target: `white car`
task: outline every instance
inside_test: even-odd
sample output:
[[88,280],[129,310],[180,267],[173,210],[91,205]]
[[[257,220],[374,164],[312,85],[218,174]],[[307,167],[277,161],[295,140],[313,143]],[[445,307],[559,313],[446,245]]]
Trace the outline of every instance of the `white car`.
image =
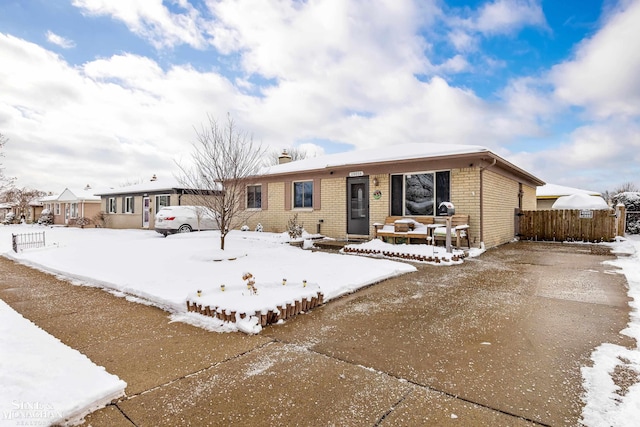
[[215,230],[218,228],[214,212],[208,208],[203,206],[168,206],[160,209],[155,217],[155,231],[166,236],[170,234],[181,233],[187,233],[192,231]]

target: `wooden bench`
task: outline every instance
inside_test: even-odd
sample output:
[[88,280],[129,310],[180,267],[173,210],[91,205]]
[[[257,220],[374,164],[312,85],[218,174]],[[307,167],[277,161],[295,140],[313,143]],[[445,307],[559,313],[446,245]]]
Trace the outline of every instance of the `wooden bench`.
[[411,239],[422,239],[431,242],[432,238],[431,234],[433,230],[434,221],[434,217],[430,216],[416,216],[412,217],[394,216],[390,216],[385,219],[385,224],[374,223],[374,238],[385,238],[392,239],[395,244],[397,238],[401,238],[406,239],[407,243],[410,243]]
[[[452,238],[455,237],[456,241],[456,247],[460,247],[462,239],[466,239],[468,248],[470,248],[470,242],[468,233],[470,216],[462,214],[454,214],[451,218],[451,232]],[[435,229],[433,233],[434,245],[435,245],[437,241],[446,241],[446,227],[440,227]],[[445,225],[447,217],[437,217],[435,222]]]

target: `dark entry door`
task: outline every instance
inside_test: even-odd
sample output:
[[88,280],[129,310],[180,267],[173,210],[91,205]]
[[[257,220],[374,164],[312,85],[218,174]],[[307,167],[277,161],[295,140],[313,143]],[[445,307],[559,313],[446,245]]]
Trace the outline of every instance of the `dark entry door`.
[[368,176],[365,177],[347,178],[347,233],[357,235],[369,235],[369,199],[368,195],[369,189],[369,181]]

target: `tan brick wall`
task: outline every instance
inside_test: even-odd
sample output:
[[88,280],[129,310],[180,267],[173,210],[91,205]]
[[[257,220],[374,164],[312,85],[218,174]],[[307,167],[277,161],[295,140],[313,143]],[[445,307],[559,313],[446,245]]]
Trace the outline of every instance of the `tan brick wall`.
[[[370,176],[369,193],[370,191],[370,224],[371,228],[370,232],[372,236],[373,230],[372,223],[384,223],[386,218],[390,215],[390,195],[391,191],[390,182],[390,175],[386,174],[376,175]],[[378,189],[382,195],[377,201],[374,197],[374,194]],[[373,183],[374,178],[378,180],[378,187],[374,186]]]
[[[264,230],[271,232],[282,232],[286,231],[288,221],[294,214],[298,213],[298,220],[309,233],[316,233],[319,220],[323,221],[320,225],[322,234],[334,238],[342,239],[347,237],[346,193],[347,189],[345,177],[321,179],[321,206],[320,210],[310,209],[300,209],[284,210],[284,182],[268,183],[268,210],[250,212],[246,223],[253,231],[258,223],[262,224]],[[389,175],[371,175],[369,179],[370,215],[370,223],[381,222],[389,215]],[[377,189],[382,193],[379,200],[374,199],[373,194]],[[378,187],[373,184],[373,178],[378,178]],[[368,231],[372,235],[373,227]]]
[[[261,223],[265,231],[274,232],[286,232],[287,221],[297,212],[299,220],[310,233],[316,233],[318,221],[322,218],[321,233],[334,238],[346,238],[346,177],[321,179],[321,210],[284,210],[284,182],[268,183],[268,211],[254,211],[246,223],[251,229],[255,229],[257,223]],[[484,173],[484,234],[485,245],[489,247],[508,242],[514,238],[514,210],[518,205],[519,183],[487,169]],[[480,169],[476,167],[451,169],[451,200],[456,207],[456,213],[470,215],[469,229],[470,244],[477,247],[480,243]],[[372,223],[382,223],[389,214],[390,206],[390,176],[387,174],[369,175],[370,217],[370,236],[374,235]],[[536,204],[535,188],[524,186],[523,209],[529,209]],[[380,190],[381,196],[377,201],[374,197],[374,192]],[[378,181],[378,187],[372,183],[375,177]]]
[[537,204],[536,187],[531,187],[523,184],[523,193],[524,191],[523,200],[523,205],[522,210],[534,210],[537,208]]
[[[483,177],[483,188],[484,242],[486,247],[496,246],[513,240],[515,236],[515,210],[518,206],[519,183],[489,170],[485,170]],[[535,189],[533,200],[535,204]],[[527,205],[531,204],[527,199]]]
[[470,216],[468,233],[471,246],[478,246],[480,242],[480,170],[476,167],[469,168],[453,169],[451,172],[451,201],[454,205],[457,214],[467,214]]

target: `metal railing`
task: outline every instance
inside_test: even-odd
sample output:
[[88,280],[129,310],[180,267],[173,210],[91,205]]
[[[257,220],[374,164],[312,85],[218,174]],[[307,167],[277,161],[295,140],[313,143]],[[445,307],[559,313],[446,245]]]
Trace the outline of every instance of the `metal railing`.
[[45,247],[45,231],[41,232],[20,234],[12,234],[12,245],[13,251],[17,253],[22,250],[27,249],[40,248]]

